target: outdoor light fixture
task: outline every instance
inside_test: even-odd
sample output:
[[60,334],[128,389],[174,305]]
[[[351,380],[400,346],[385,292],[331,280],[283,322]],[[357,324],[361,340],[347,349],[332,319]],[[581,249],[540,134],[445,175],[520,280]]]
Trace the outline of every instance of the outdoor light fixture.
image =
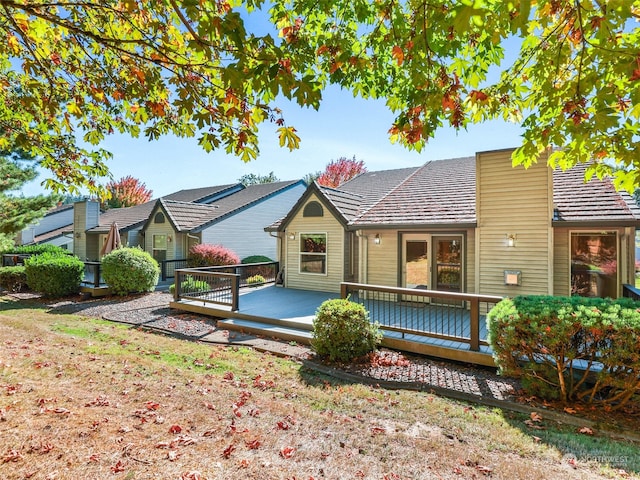
[[289,239],[291,240],[295,240],[295,232],[290,232],[289,235]]
[[376,234],[374,238],[374,244],[379,245],[380,245],[381,241],[380,235],[378,234]]
[[507,246],[510,247],[515,247],[516,239],[517,238],[516,234],[506,234],[507,242]]
[[170,242],[172,242],[172,236],[170,235],[167,236],[167,241]]

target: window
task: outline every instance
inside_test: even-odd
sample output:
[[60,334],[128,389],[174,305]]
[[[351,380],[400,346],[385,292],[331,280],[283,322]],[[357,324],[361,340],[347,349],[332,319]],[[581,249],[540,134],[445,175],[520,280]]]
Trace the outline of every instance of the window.
[[165,223],[165,217],[163,213],[161,212],[157,212],[154,218],[154,223],[159,224]]
[[597,297],[606,297],[617,298],[618,280],[617,236],[615,232],[597,233],[571,232],[571,294],[576,296]]
[[166,260],[167,246],[167,235],[163,234],[161,235],[153,235],[153,242],[152,255],[155,260],[159,262]]
[[314,201],[310,201],[312,202],[307,203],[303,211],[303,217],[323,217],[323,209],[319,202]]
[[300,234],[300,272],[312,274],[327,274],[326,250],[327,240],[327,235],[323,233],[321,234]]

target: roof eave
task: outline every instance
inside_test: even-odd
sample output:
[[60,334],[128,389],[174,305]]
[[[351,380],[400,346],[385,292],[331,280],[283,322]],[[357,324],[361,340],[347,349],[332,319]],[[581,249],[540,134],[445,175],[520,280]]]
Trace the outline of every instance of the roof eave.
[[583,221],[575,220],[570,221],[566,220],[552,220],[552,227],[566,227],[570,228],[574,227],[593,228],[603,228],[607,227],[611,228],[618,227],[640,227],[640,219],[629,219],[623,220],[587,220]]
[[361,224],[351,224],[348,226],[348,230],[370,230],[374,229],[383,230],[411,230],[422,229],[420,230],[429,229],[462,229],[477,228],[477,222],[452,222],[450,223],[417,223],[413,224],[409,223],[391,224],[379,224],[375,223]]

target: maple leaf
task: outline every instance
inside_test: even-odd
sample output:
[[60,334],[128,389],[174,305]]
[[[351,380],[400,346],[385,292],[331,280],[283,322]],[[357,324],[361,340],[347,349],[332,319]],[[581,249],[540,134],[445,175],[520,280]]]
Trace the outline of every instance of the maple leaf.
[[404,53],[401,47],[397,45],[395,45],[392,49],[391,53],[392,57],[396,60],[397,65],[400,66],[403,64],[404,60]]
[[539,413],[535,412],[531,412],[530,417],[531,421],[536,422],[542,422],[542,417]]
[[182,474],[180,478],[182,480],[205,480],[201,473],[198,471],[190,471]]
[[125,471],[126,464],[120,460],[116,463],[117,464],[110,468],[113,473],[117,473]]
[[594,430],[588,427],[584,426],[578,430],[579,433],[587,435],[594,435]]
[[172,425],[169,430],[169,433],[173,434],[177,434],[181,433],[182,429],[182,427],[178,425]]
[[258,449],[261,445],[261,444],[260,440],[256,439],[255,439],[251,441],[246,441],[245,444],[247,447],[247,448],[252,450],[254,449]]

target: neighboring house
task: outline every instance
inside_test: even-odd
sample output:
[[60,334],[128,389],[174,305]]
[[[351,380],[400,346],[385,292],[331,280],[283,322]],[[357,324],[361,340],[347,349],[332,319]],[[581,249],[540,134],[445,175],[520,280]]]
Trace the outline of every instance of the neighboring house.
[[546,166],[546,157],[527,169],[511,166],[511,150],[480,152],[474,157],[429,162],[419,168],[365,173],[334,189],[311,185],[289,213],[265,230],[278,233],[281,268],[285,268],[285,285],[291,288],[337,292],[344,281],[381,285],[507,296],[522,294],[584,295],[617,297],[621,295],[621,284],[634,282],[635,230],[640,223],[640,209],[626,192],[617,192],[609,179],[584,181],[585,164],[567,171],[553,170]]
[[160,261],[186,258],[188,250],[194,244],[202,243],[222,245],[234,251],[241,259],[251,255],[262,255],[275,259],[277,255],[277,243],[275,238],[264,231],[264,226],[273,222],[287,213],[305,191],[307,185],[301,180],[251,185],[243,188],[232,194],[209,203],[196,204],[165,197],[157,200],[153,209],[141,231],[144,238],[144,248]]
[[28,226],[17,235],[16,240],[16,244],[21,245],[27,245],[48,243],[59,246],[66,249],[73,250],[73,237],[69,232],[73,223],[73,204],[63,204],[55,207],[49,210],[41,220]]
[[302,180],[255,185],[246,187],[240,183],[184,190],[133,207],[113,209],[101,213],[97,202],[88,201],[75,203],[74,209],[73,235],[75,242],[74,253],[84,260],[99,260],[101,247],[106,240],[109,229],[114,222],[118,225],[122,244],[129,246],[140,246],[159,260],[185,259],[190,246],[197,243],[211,243],[220,244],[234,251],[242,258],[249,255],[258,254],[276,258],[276,239],[264,231],[263,227],[286,214],[296,202],[305,190],[306,186]]

